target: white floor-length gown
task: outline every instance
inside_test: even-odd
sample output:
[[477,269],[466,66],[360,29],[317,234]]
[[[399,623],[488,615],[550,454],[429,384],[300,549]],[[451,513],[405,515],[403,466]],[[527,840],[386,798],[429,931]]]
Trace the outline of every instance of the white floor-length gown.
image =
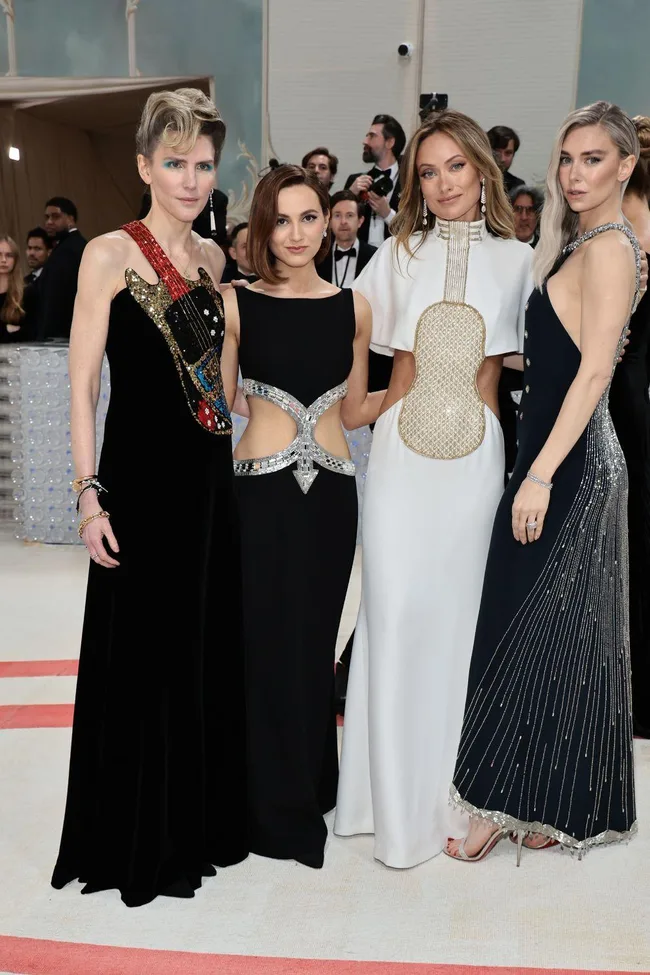
[[362,524],[363,556],[362,597],[348,685],[335,833],[342,835],[375,833],[375,857],[391,867],[410,867],[438,854],[458,821],[447,803],[461,730],[469,666],[494,513],[504,487],[504,447],[499,421],[478,395],[475,376],[485,357],[515,352],[522,347],[524,306],[532,289],[530,270],[533,251],[528,245],[490,235],[484,221],[451,223],[439,220],[411,259],[388,239],[353,285],[372,303],[374,348],[378,351],[408,350],[416,357],[416,379],[405,397],[381,416],[375,428],[366,481]]

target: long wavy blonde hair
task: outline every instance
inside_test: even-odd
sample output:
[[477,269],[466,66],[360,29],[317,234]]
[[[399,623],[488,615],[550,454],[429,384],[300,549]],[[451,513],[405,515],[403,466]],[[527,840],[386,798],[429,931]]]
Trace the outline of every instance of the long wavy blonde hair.
[[[485,179],[486,199],[486,223],[488,231],[496,237],[511,238],[515,237],[513,212],[504,188],[502,174],[496,163],[486,134],[476,121],[456,110],[446,109],[429,116],[411,138],[408,143],[401,161],[400,176],[402,191],[398,212],[391,226],[391,232],[411,257],[426,239],[435,224],[435,217],[432,213],[426,227],[423,226],[422,213],[423,198],[417,167],[417,155],[420,147],[427,138],[439,132],[445,133],[457,143],[466,157]],[[417,233],[422,236],[413,251],[411,237]]]
[[24,286],[20,260],[20,251],[15,241],[9,235],[0,235],[0,243],[7,243],[14,258],[14,266],[8,277],[8,284],[5,301],[0,313],[0,320],[7,324],[18,325],[24,314],[22,303]]
[[[619,151],[622,160],[633,154],[638,161],[640,149],[636,128],[631,119],[617,106],[604,101],[600,101],[576,110],[569,114],[559,129],[552,151],[546,179],[546,196],[540,224],[540,239],[533,258],[533,276],[536,287],[541,288],[566,245],[578,235],[579,216],[571,210],[564,196],[559,179],[559,170],[563,144],[569,133],[578,128],[599,125],[604,128]],[[621,184],[621,197],[625,189],[625,184]]]

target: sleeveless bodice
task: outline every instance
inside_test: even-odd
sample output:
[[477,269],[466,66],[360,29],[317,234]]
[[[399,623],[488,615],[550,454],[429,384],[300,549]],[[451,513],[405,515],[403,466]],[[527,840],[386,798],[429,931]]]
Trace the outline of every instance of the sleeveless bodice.
[[235,461],[235,476],[267,475],[295,464],[294,476],[304,494],[308,492],[318,473],[315,464],[337,473],[355,476],[355,467],[351,460],[333,455],[317,442],[314,431],[321,416],[347,394],[347,379],[353,364],[353,345],[356,329],[353,294],[349,288],[325,299],[281,299],[248,289],[237,289],[240,320],[240,364],[245,395],[264,399],[285,411],[296,423],[296,437],[286,448],[268,456]]
[[[537,289],[531,294],[526,309],[524,340],[524,366],[523,389],[518,415],[519,447],[517,467],[522,468],[532,463],[544,444],[557,418],[569,388],[577,373],[581,360],[580,351],[564,327],[553,306],[545,283],[541,291]],[[636,237],[622,224],[607,224],[578,238],[566,247],[553,272],[557,272],[570,253],[588,239],[612,229],[617,229],[628,236],[635,250],[637,266],[637,288],[635,296],[635,306],[637,301],[640,266],[640,254]],[[585,442],[591,426],[597,425],[611,444],[613,433],[607,407],[609,396],[608,387],[579,442]],[[612,375],[626,335],[624,329],[621,335],[615,358],[612,364]]]
[[323,299],[278,298],[249,289],[237,288],[240,322],[240,339],[239,358],[242,377],[282,389],[305,405],[311,404],[327,391],[345,382],[351,370],[353,361],[353,343],[356,330],[353,293],[350,288]]

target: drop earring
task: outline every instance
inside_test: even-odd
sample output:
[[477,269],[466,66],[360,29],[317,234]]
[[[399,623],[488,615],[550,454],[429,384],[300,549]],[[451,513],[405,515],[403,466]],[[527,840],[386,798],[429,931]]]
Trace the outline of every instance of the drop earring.
[[326,238],[327,234],[327,229],[325,229],[322,235],[323,239]]
[[428,222],[428,208],[427,204],[426,199],[423,199],[422,215],[423,219],[423,225],[426,229]]
[[484,214],[486,213],[486,198],[485,179],[484,176],[481,180],[481,186],[480,205],[481,213]]

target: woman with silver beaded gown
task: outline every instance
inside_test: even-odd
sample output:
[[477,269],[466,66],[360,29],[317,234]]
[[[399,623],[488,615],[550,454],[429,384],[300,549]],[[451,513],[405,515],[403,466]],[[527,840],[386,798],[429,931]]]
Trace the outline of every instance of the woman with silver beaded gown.
[[233,398],[239,364],[250,412],[249,424],[235,451],[235,479],[241,522],[248,745],[249,837],[252,852],[272,858],[296,860],[314,868],[322,867],[327,830],[323,816],[335,806],[338,777],[337,733],[334,699],[334,666],[336,641],[356,546],[357,498],[354,463],[350,460],[341,420],[350,430],[375,420],[384,393],[367,394],[367,366],[371,316],[367,302],[349,289],[339,290],[319,277],[314,264],[328,249],[329,198],[318,177],[296,166],[281,166],[266,176],[257,187],[250,212],[248,253],[259,282],[226,294],[226,341],[222,366],[228,395]]
[[547,202],[533,268],[538,287],[531,296],[526,316],[524,389],[519,416],[519,451],[514,472],[495,519],[470,672],[465,717],[452,789],[452,801],[473,817],[467,839],[448,843],[448,855],[465,860],[481,860],[506,834],[517,832],[518,846],[540,849],[560,843],[581,855],[591,846],[629,838],[636,829],[633,764],[628,608],[627,471],[607,406],[611,377],[621,351],[630,314],[640,295],[640,253],[636,238],[620,220],[621,190],[639,154],[635,128],[621,110],[604,102],[571,113],[561,129],[549,169]]

